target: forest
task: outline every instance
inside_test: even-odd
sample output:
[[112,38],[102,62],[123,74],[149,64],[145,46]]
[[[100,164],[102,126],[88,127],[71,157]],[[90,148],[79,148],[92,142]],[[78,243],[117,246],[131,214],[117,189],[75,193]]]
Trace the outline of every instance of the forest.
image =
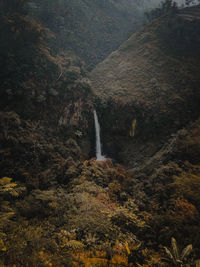
[[127,267],[200,267],[200,75],[200,1],[117,0],[0,0],[0,187],[0,267],[96,267]]

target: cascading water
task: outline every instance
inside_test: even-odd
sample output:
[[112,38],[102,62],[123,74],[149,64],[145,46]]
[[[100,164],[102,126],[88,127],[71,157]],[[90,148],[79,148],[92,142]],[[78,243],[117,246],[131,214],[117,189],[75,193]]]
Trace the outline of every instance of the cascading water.
[[96,160],[99,161],[104,161],[106,159],[105,156],[102,155],[101,147],[100,132],[100,126],[98,121],[98,117],[95,109],[94,112],[94,118],[95,124],[96,140]]

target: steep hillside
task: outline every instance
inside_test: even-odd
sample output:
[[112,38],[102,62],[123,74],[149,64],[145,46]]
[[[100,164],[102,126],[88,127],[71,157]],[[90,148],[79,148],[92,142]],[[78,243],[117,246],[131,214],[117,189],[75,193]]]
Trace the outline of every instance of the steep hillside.
[[[199,100],[199,29],[198,14],[188,17],[185,11],[155,20],[132,37],[95,69],[91,74],[93,89],[83,62],[75,56],[64,53],[55,54],[50,48],[47,41],[53,35],[48,29],[26,14],[25,0],[8,0],[0,2],[1,9],[0,14],[0,82],[0,223],[0,266],[32,267],[97,266],[150,266],[154,267],[191,266],[199,266],[200,230],[200,139]],[[100,121],[103,140],[103,148],[113,160],[107,157],[104,161],[99,161],[94,158],[94,133],[93,110],[95,106]],[[93,1],[93,3],[117,4],[122,1]]]
[[[200,63],[199,42],[200,31],[199,8],[195,7],[169,13],[153,21],[135,34],[92,71],[90,76],[96,97],[96,106],[100,118],[104,152],[121,162],[129,168],[128,172],[130,179],[125,178],[124,191],[136,203],[140,210],[144,210],[150,214],[150,221],[146,221],[149,228],[142,237],[138,232],[136,236],[144,240],[148,247],[152,247],[154,242],[163,244],[173,236],[185,244],[192,243],[194,247],[193,256],[199,249],[199,216],[200,212],[199,199],[200,138],[199,119],[200,111],[199,107],[200,99],[199,87],[200,83],[199,72]],[[177,247],[176,241],[172,238],[171,253],[169,266],[178,266],[179,256],[173,256]],[[153,255],[146,266],[168,266]],[[185,259],[190,267],[194,265],[190,259]],[[191,246],[186,249],[191,250]]]
[[[172,14],[153,21],[151,24],[146,26],[131,37],[114,52],[94,69],[90,75],[95,93],[97,97],[97,103],[103,103],[100,105],[102,120],[102,131],[104,134],[104,145],[115,146],[125,157],[127,163],[131,160],[131,166],[138,160],[138,153],[141,157],[141,150],[139,154],[138,142],[145,139],[147,142],[152,139],[152,144],[146,145],[142,153],[144,156],[149,153],[154,153],[153,143],[158,142],[163,142],[168,136],[195,119],[199,117],[199,103],[200,99],[199,88],[200,81],[199,74],[200,61],[199,58],[199,19],[188,20],[179,12],[176,14]],[[126,147],[123,140],[127,143]]]
[[100,0],[73,0],[57,1],[47,0],[49,1],[32,0],[30,3],[30,13],[37,17],[44,25],[48,27],[54,32],[56,39],[52,42],[52,46],[57,50],[59,49],[73,53],[77,55],[86,62],[87,66],[91,69],[98,63],[104,59],[112,51],[118,48],[120,44],[128,38],[143,23],[144,17],[144,10],[149,5],[148,1],[122,0],[115,1],[111,0],[104,1]]
[[[1,175],[14,175],[15,179],[26,180],[25,176],[31,180],[33,175],[40,176],[39,173],[44,171],[44,166],[49,169],[56,158],[71,155],[68,149],[74,147],[74,155],[78,150],[80,155],[87,158],[90,148],[85,147],[85,157],[76,143],[76,141],[89,146],[89,137],[92,133],[91,126],[93,118],[91,113],[92,107],[92,95],[90,83],[86,76],[86,72],[83,63],[75,57],[67,57],[64,53],[52,57],[50,50],[45,41],[49,34],[49,30],[40,25],[32,18],[25,15],[22,7],[19,9],[21,12],[11,9],[6,2],[4,6],[5,12],[4,16],[0,16],[1,26],[1,41],[0,65],[1,69],[0,80],[1,80],[0,91],[1,116],[0,120],[1,128]],[[51,156],[47,154],[51,151]],[[65,142],[69,141],[69,145]],[[57,146],[57,152],[55,146]]]

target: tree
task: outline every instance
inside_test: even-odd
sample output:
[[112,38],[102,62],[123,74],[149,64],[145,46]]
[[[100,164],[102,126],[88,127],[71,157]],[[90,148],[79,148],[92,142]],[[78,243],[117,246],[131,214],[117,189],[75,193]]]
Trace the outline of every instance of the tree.
[[185,0],[185,5],[188,6],[189,6],[194,3],[194,0]]
[[162,3],[160,8],[156,8],[150,11],[151,12],[146,12],[145,15],[147,17],[148,21],[152,21],[152,20],[161,16],[165,14],[167,14],[172,12],[176,12],[177,10],[177,3],[174,1],[170,0],[166,0],[163,2]]

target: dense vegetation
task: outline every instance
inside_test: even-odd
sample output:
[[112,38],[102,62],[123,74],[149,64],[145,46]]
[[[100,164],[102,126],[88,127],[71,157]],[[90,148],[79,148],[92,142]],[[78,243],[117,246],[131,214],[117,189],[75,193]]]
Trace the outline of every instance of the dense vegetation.
[[[166,22],[159,28],[158,32],[159,36],[162,40],[163,44],[167,49],[168,52],[173,54],[174,56],[183,57],[190,57],[199,58],[200,54],[200,42],[199,38],[200,32],[200,24],[199,20],[192,20],[188,22],[188,21],[181,18],[184,17],[184,13],[179,12],[179,15],[175,17],[172,16],[172,17],[168,14],[165,18]],[[197,12],[193,15],[199,17],[200,13]]]
[[67,0],[63,1],[47,0],[45,1],[35,0],[30,2],[29,8],[29,12],[39,19],[46,27],[50,28],[55,35],[55,39],[52,39],[51,44],[52,48],[57,51],[59,50],[75,54],[85,61],[88,68],[91,69],[98,63],[103,60],[106,56],[114,50],[134,32],[144,21],[144,9],[143,5],[148,2],[144,0],[140,1],[132,0],[121,0],[117,1],[107,0],[106,1],[100,0]]
[[161,3],[161,7],[156,7],[158,8],[153,9],[150,11],[145,13],[146,16],[149,21],[151,21],[156,18],[158,18],[165,14],[172,14],[177,12],[178,8],[177,3],[174,1],[170,0],[166,0]]
[[[135,34],[104,62],[91,73],[93,84],[89,81],[84,62],[75,55],[80,53],[78,42],[83,46],[84,53],[88,50],[88,33],[92,30],[83,25],[88,32],[83,31],[79,37],[80,25],[74,30],[75,20],[84,22],[85,18],[81,12],[83,6],[76,6],[74,1],[48,1],[2,0],[0,15],[0,105],[0,243],[0,266],[121,266],[198,266],[199,262],[200,236],[200,204],[199,175],[200,165],[199,76],[199,34],[198,8],[165,13]],[[103,35],[111,27],[109,35],[113,37],[113,24],[116,32],[124,16],[131,13],[121,1],[79,1],[97,12],[108,12]],[[104,147],[114,160],[96,161],[94,157],[94,134],[93,111],[95,105],[102,126]],[[103,42],[96,48],[98,41],[95,36],[95,44],[86,62],[93,65],[106,55],[114,46],[109,44],[103,55],[91,60],[90,56],[102,49]],[[120,20],[110,20],[112,12],[119,12]],[[113,38],[119,43],[127,34]],[[114,89],[109,91],[110,80]],[[101,91],[105,83],[107,92]],[[58,36],[64,36],[58,44]],[[68,31],[67,35],[62,35],[63,30]],[[124,85],[119,89],[120,81]],[[97,35],[101,30],[97,27]],[[66,11],[68,20],[64,15]]]

